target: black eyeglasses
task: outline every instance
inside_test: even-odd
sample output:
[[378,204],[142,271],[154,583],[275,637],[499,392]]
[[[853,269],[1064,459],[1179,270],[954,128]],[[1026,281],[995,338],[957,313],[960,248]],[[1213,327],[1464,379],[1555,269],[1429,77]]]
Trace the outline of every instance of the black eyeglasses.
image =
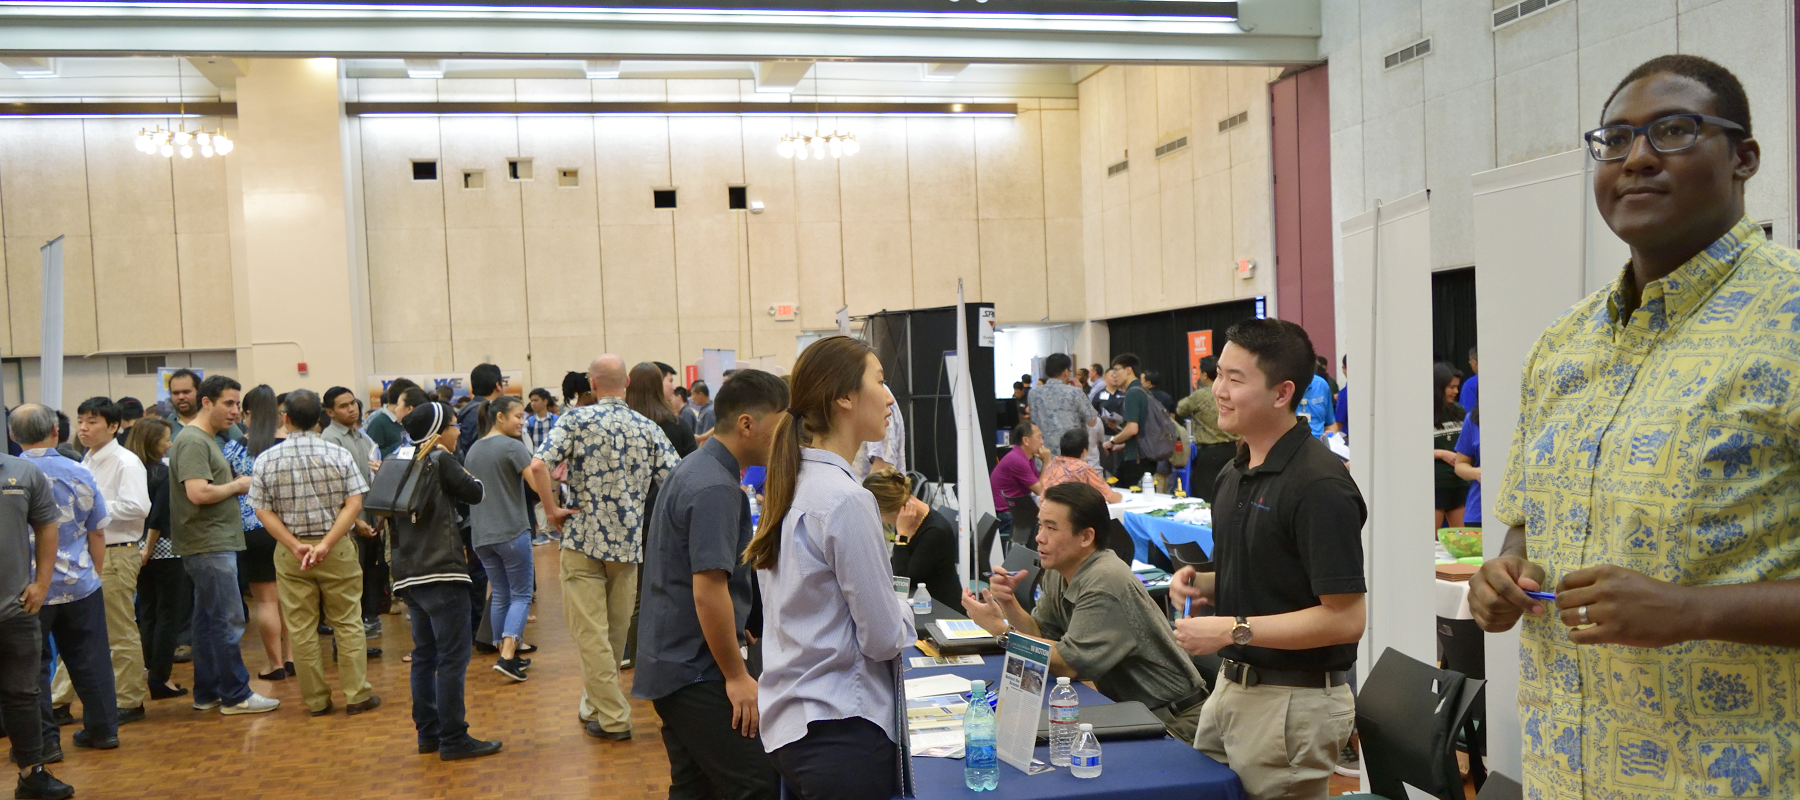
[[1745,128],[1734,122],[1720,117],[1698,114],[1677,114],[1655,120],[1643,126],[1615,125],[1601,127],[1588,132],[1583,136],[1592,158],[1597,161],[1614,161],[1627,158],[1638,135],[1645,135],[1655,152],[1667,154],[1689,149],[1696,143],[1701,124],[1711,124],[1727,131],[1745,132]]

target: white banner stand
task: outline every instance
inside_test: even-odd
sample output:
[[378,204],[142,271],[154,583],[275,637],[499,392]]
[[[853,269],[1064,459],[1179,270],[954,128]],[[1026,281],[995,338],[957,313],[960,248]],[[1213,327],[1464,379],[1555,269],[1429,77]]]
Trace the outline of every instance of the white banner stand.
[[40,403],[53,410],[60,410],[63,397],[62,381],[63,373],[64,328],[63,321],[64,303],[63,236],[59,236],[40,247],[42,266],[42,292],[40,368]]

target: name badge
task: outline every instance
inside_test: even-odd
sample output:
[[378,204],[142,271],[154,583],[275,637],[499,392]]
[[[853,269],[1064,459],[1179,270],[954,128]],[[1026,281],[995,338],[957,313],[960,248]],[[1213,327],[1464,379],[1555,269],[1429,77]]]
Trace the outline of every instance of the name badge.
[[394,453],[393,459],[410,460],[414,457],[416,447],[412,445],[408,445],[400,448]]

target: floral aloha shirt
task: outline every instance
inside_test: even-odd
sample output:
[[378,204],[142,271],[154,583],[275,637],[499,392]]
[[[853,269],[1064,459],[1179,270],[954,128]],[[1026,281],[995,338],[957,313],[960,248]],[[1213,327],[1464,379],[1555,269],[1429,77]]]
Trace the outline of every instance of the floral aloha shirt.
[[[1520,419],[1495,516],[1505,525],[1524,525],[1530,558],[1545,568],[1550,586],[1577,569],[1612,563],[1679,585],[1729,584],[1800,578],[1800,252],[1770,242],[1749,218],[1674,272],[1644,287],[1641,307],[1621,321],[1620,279],[1581,302],[1547,329],[1525,361]],[[1553,614],[1523,622],[1519,697],[1525,794],[1531,800],[1647,800],[1667,798],[1800,798],[1800,650],[1700,640],[1657,649],[1573,644]]]
[[564,521],[562,546],[603,562],[642,563],[642,528],[646,513],[645,503],[653,480],[664,480],[681,459],[659,425],[629,408],[622,399],[609,397],[562,414],[535,455],[549,465],[568,462],[567,483],[574,497],[574,507],[581,510]]

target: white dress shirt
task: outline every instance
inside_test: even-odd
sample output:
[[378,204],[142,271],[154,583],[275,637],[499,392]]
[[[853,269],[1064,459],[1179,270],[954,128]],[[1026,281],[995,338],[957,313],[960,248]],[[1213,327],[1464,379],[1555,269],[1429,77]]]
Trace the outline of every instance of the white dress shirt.
[[911,612],[893,598],[891,567],[875,498],[852,478],[850,465],[837,455],[822,449],[804,448],[794,501],[782,521],[776,569],[757,571],[765,613],[764,671],[759,681],[762,744],[768,753],[806,737],[809,722],[858,717],[872,721],[896,742],[894,676],[902,650],[917,640]]
[[107,546],[139,542],[144,534],[144,524],[152,506],[147,489],[146,468],[135,455],[110,438],[104,445],[87,453],[82,462],[92,474],[105,500],[110,519],[103,529]]

